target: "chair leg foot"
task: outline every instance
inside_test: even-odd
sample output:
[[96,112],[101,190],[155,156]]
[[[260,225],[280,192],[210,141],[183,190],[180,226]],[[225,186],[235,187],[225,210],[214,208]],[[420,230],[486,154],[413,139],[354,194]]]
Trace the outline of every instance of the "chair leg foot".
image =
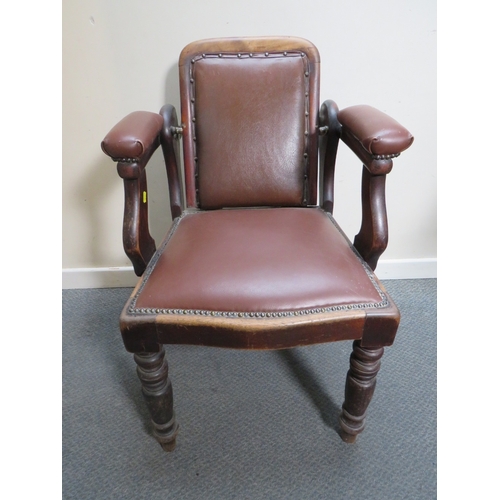
[[178,431],[178,426],[175,419],[175,414],[173,410],[173,395],[172,386],[168,374],[168,367],[163,346],[162,345],[160,351],[155,353],[142,353],[134,354],[134,359],[137,365],[137,373],[142,385],[142,392],[152,418],[153,430],[153,435],[165,451],[174,451],[176,444],[176,438]]
[[172,420],[163,425],[157,424],[153,419],[152,422],[154,427],[153,434],[156,439],[160,444],[164,451],[168,452],[172,452],[176,447],[176,439],[179,427],[175,419],[175,413],[173,413]]
[[345,401],[343,405],[340,420],[341,430],[340,435],[344,442],[351,443],[355,442],[357,435],[364,430],[365,424],[366,411],[373,395],[376,383],[376,376],[380,368],[381,362],[380,360],[384,352],[384,348],[369,348],[361,347],[359,340],[353,342],[353,351],[350,358],[350,368],[347,375],[345,390]]
[[348,433],[342,430],[340,432],[340,436],[343,441],[347,443],[354,443],[356,440],[357,435],[352,434],[348,434]]
[[172,452],[175,450],[176,446],[176,439],[174,438],[171,442],[167,443],[160,443],[162,448],[165,452]]

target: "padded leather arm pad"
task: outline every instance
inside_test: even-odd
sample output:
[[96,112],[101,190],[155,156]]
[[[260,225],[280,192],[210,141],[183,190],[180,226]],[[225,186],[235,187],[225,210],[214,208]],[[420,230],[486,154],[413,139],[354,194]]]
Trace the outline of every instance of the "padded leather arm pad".
[[410,147],[414,139],[410,132],[388,115],[368,105],[359,105],[346,108],[338,112],[338,119],[342,125],[342,130],[356,139],[363,147],[367,152],[376,157],[393,157]]
[[156,140],[163,125],[163,118],[159,114],[143,111],[136,111],[128,115],[115,125],[106,136],[101,144],[102,150],[115,161],[128,160],[134,160],[139,161],[144,154]]

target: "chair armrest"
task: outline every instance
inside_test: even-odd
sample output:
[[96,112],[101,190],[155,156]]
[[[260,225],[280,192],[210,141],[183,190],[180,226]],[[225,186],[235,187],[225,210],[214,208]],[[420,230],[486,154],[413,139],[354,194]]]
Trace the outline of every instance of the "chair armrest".
[[387,247],[388,241],[388,227],[385,197],[385,186],[386,176],[392,169],[393,163],[392,159],[411,146],[414,139],[409,131],[388,115],[370,106],[364,105],[359,105],[346,108],[338,112],[337,116],[342,128],[341,133],[341,138],[359,158],[364,165],[362,177],[362,218],[360,230],[354,239],[354,246],[373,271],[377,267],[378,260]]
[[359,158],[372,174],[388,174],[392,167],[392,162],[386,161],[398,156],[402,152],[411,146],[414,138],[409,131],[388,115],[368,105],[358,105],[343,109],[338,114],[338,119],[342,126],[342,139]]
[[149,233],[147,183],[145,166],[160,143],[160,132],[163,126],[163,118],[158,114],[142,111],[137,111],[128,115],[113,127],[101,143],[102,150],[114,160],[118,162],[117,169],[120,176],[124,179],[125,201],[123,227],[123,243],[125,252],[131,261],[136,275],[141,276],[156,250],[155,241]]
[[114,161],[123,162],[141,162],[147,153],[158,140],[159,134],[163,126],[163,119],[159,114],[143,111],[136,111],[128,115],[115,125],[106,136],[102,142],[101,147],[104,153],[111,157]]

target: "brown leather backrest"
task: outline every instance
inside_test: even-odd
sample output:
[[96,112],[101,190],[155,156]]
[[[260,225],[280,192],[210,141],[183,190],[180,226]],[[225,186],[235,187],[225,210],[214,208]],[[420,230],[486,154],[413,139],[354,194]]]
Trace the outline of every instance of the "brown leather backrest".
[[194,42],[183,50],[179,59],[184,156],[187,200],[188,206],[206,209],[243,206],[298,206],[316,203],[317,163],[317,116],[319,105],[319,56],[316,48],[306,39],[283,37],[267,38],[217,39]]

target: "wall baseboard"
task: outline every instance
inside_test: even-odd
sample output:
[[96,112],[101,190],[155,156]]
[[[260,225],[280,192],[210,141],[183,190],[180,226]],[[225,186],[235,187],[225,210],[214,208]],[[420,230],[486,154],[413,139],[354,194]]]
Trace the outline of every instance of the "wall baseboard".
[[81,268],[67,268],[62,270],[62,289],[102,288],[134,287],[138,280],[131,265],[126,267]]
[[376,269],[375,273],[379,279],[383,280],[388,279],[414,279],[437,278],[437,258],[423,258],[421,259],[404,259],[380,260]]
[[[138,279],[131,267],[76,268],[67,268],[62,270],[62,289],[99,288],[132,287],[136,285]],[[437,258],[427,258],[425,259],[406,259],[380,260],[375,274],[382,280],[389,279],[414,279],[437,278]]]

